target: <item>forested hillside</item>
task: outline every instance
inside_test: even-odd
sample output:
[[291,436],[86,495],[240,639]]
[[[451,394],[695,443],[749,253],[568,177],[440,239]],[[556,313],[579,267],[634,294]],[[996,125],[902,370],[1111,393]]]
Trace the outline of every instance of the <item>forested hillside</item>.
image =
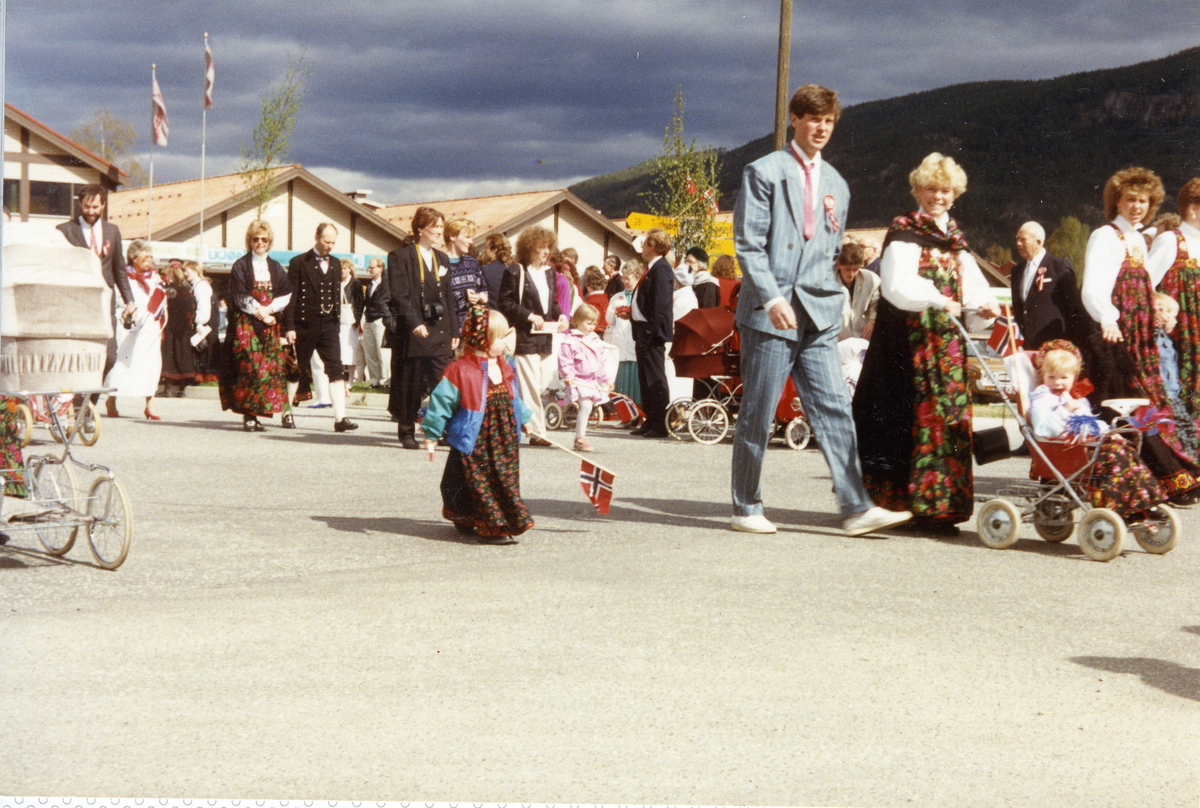
[[[1157,60],[1126,67],[1035,81],[994,81],[959,85],[846,108],[825,156],[844,175],[852,191],[850,227],[885,227],[894,216],[911,208],[907,176],[925,154],[936,150],[953,156],[968,172],[968,191],[955,205],[955,215],[978,251],[994,243],[1009,247],[1022,221],[1036,219],[1052,231],[1062,218],[1071,214],[1090,226],[1101,224],[1101,188],[1112,172],[1132,164],[1146,165],[1162,176],[1169,196],[1163,210],[1174,210],[1173,195],[1187,178],[1200,175],[1200,47]],[[648,162],[616,173],[594,177],[570,189],[613,219],[644,208],[638,195],[650,184]],[[722,209],[733,208],[743,166],[771,150],[769,135],[724,153],[720,182]]]

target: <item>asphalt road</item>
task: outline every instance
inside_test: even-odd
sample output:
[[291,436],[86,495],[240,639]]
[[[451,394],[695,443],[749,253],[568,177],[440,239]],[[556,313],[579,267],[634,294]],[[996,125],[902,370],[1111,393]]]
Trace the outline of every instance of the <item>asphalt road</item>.
[[[619,472],[612,513],[600,518],[581,495],[575,459],[553,449],[522,450],[523,491],[538,526],[511,547],[478,546],[442,521],[437,487],[443,460],[401,450],[384,410],[355,410],[359,432],[335,436],[328,410],[300,415],[298,431],[250,435],[210,400],[159,400],[163,422],[105,418],[99,444],[76,455],[113,466],[132,498],[136,530],[130,558],[114,573],[95,568],[82,541],[62,561],[41,553],[35,537],[21,532],[0,553],[0,734],[5,746],[0,795],[676,804],[1006,806],[1196,805],[1200,798],[1200,616],[1197,612],[1200,512],[1186,512],[1181,546],[1167,556],[1147,555],[1134,545],[1110,564],[1089,561],[1073,542],[1046,544],[1028,526],[1009,551],[985,549],[971,527],[955,538],[848,539],[841,535],[820,452],[771,449],[764,482],[768,516],[781,526],[778,535],[752,536],[727,531],[730,446],[639,440],[611,429],[595,431],[596,459]],[[1028,461],[1010,460],[976,469],[980,492],[1026,475]],[[52,450],[44,429],[34,451]]]

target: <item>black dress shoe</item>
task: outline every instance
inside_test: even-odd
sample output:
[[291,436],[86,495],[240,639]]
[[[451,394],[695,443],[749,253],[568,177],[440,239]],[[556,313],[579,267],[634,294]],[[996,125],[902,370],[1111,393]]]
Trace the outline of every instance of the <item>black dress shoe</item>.
[[511,536],[496,536],[492,537],[478,536],[476,538],[477,542],[481,544],[498,545],[510,545],[518,543],[516,539]]
[[243,429],[247,432],[265,432],[265,427],[255,418],[251,417],[249,418],[245,418],[243,422]]
[[416,442],[414,435],[401,435],[400,440],[401,444],[404,449],[418,450],[422,447]]
[[344,418],[334,423],[335,432],[340,433],[352,431],[357,429],[358,425],[354,422],[346,418]]
[[661,438],[669,438],[670,436],[669,432],[664,427],[655,427],[639,433],[641,437],[654,439]]
[[553,445],[549,440],[537,435],[530,435],[528,442],[529,446],[548,447]]
[[295,429],[296,427],[293,414],[289,412],[284,414],[281,419],[281,427],[287,429]]
[[1200,489],[1193,489],[1183,492],[1179,492],[1168,497],[1168,501],[1173,505],[1184,507],[1193,505],[1200,501]]

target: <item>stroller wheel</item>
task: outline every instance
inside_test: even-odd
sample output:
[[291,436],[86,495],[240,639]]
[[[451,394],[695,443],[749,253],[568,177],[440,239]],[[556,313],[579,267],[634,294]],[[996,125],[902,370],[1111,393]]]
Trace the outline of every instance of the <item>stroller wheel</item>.
[[1116,512],[1105,508],[1097,508],[1088,512],[1081,517],[1077,531],[1078,541],[1083,552],[1090,558],[1097,561],[1108,561],[1120,555],[1126,532],[1124,521]]
[[1006,549],[1016,542],[1021,522],[1021,516],[1016,507],[1006,500],[995,499],[984,503],[977,519],[977,529],[980,540],[987,546],[994,549]]
[[706,400],[697,403],[691,407],[688,417],[688,431],[696,442],[711,445],[720,442],[726,435],[729,429],[730,421],[729,414],[723,405],[716,401]]
[[811,438],[812,432],[811,427],[805,417],[799,416],[788,422],[784,429],[784,435],[787,445],[794,450],[802,450],[807,446]]
[[563,408],[556,402],[549,402],[544,405],[544,416],[546,427],[552,430],[556,430],[562,427],[564,417]]
[[673,439],[681,441],[690,438],[688,427],[688,414],[693,400],[687,398],[681,398],[674,401],[669,405],[665,418],[665,425],[669,434]]
[[1056,543],[1064,541],[1071,536],[1075,529],[1073,509],[1066,503],[1052,498],[1044,501],[1036,506],[1034,517],[1034,527],[1039,536],[1046,541]]
[[1132,528],[1135,539],[1141,548],[1150,554],[1164,554],[1174,549],[1181,529],[1179,520],[1175,511],[1166,505],[1160,505],[1152,511],[1150,518],[1140,525]]

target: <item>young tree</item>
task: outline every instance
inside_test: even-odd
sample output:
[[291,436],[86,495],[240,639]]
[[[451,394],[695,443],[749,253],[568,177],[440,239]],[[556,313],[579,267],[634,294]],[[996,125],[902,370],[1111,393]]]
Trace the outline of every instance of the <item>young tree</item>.
[[988,248],[984,257],[991,263],[998,267],[1002,267],[1013,262],[1011,249],[1002,246],[998,244],[991,244]]
[[274,169],[286,162],[297,113],[302,105],[306,79],[310,71],[305,62],[305,53],[296,58],[289,57],[289,66],[280,82],[267,90],[261,102],[262,118],[252,134],[252,143],[240,147],[241,158],[235,170],[242,175],[257,209],[257,214],[260,218],[274,193]]
[[1082,285],[1083,275],[1085,270],[1084,261],[1087,243],[1090,233],[1080,220],[1072,216],[1067,216],[1061,220],[1056,228],[1047,238],[1044,247],[1048,253],[1068,259],[1075,269],[1077,281]]
[[690,143],[684,139],[684,95],[678,87],[674,95],[674,110],[664,132],[663,151],[653,162],[651,189],[646,195],[652,214],[676,220],[675,244],[677,256],[697,245],[707,250],[713,247],[715,217],[719,192],[716,183],[721,160],[714,148],[697,151],[694,138]]
[[71,131],[68,137],[109,162],[124,168],[128,174],[127,187],[140,187],[148,183],[148,172],[139,162],[130,159],[130,153],[136,143],[136,137],[134,129],[130,123],[105,109],[99,109],[94,113],[93,117]]

